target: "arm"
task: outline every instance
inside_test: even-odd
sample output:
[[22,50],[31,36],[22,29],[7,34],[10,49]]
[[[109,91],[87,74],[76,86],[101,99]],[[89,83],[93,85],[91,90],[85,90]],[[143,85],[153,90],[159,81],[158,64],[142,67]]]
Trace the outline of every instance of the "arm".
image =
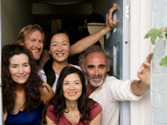
[[78,41],[74,44],[71,47],[70,51],[70,55],[74,55],[83,51],[89,47],[94,44],[108,32],[114,28],[116,23],[118,22],[117,20],[113,20],[113,19],[112,15],[115,10],[117,10],[118,6],[117,5],[113,7],[109,10],[108,15],[108,23],[106,27],[99,31],[84,38]]
[[56,125],[56,123],[54,123],[51,119],[46,116],[46,119],[47,125]]
[[102,116],[102,112],[101,112],[91,121],[90,125],[101,125]]
[[50,100],[51,100],[54,94],[53,90],[52,89],[47,83],[43,82],[43,86],[44,86],[46,87],[41,87],[40,89],[41,97],[41,101],[45,104]]
[[150,53],[147,57],[145,62],[143,62],[143,63],[138,71],[138,72],[137,74],[140,80],[138,81],[136,81],[132,82],[131,86],[131,90],[133,93],[134,94],[138,96],[139,96],[145,93],[150,87],[150,64],[151,58],[153,54],[154,53]]

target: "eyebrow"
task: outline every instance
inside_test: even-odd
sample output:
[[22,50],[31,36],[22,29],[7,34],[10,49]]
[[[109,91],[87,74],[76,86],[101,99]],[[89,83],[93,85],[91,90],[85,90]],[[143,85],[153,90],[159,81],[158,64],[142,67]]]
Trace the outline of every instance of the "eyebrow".
[[[24,62],[26,63],[22,63],[24,64],[22,65],[29,64],[29,62]],[[9,65],[11,65],[11,66],[15,65],[19,65],[14,63]]]
[[86,67],[91,68],[96,67],[93,65],[89,65]]
[[[74,80],[73,82],[81,82],[81,80],[79,78],[78,80]],[[64,82],[70,82],[70,80],[64,80]]]

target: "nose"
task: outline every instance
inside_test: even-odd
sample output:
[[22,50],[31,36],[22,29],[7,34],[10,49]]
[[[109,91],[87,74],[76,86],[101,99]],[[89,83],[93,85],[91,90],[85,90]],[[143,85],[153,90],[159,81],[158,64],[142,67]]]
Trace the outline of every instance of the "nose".
[[38,40],[36,43],[35,41],[35,45],[37,48],[41,48],[41,44]]
[[97,69],[99,68],[95,69],[95,75],[98,76],[99,74],[99,69]]
[[19,73],[22,74],[23,74],[23,67],[20,67],[19,69]]
[[70,90],[73,90],[75,88],[73,84],[70,85]]
[[58,47],[58,51],[62,51],[62,45],[59,44]]

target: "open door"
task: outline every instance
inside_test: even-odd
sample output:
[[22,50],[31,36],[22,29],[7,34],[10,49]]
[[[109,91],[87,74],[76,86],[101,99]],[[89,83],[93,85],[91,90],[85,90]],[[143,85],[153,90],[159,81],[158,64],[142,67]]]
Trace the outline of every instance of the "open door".
[[[109,50],[113,56],[113,75],[122,80],[126,80],[129,79],[129,65],[130,61],[129,44],[129,0],[112,0],[110,3],[108,8],[110,8],[114,5],[117,4],[119,5],[119,9],[114,13],[113,17],[114,19],[118,19],[119,21],[115,28],[114,27],[112,34],[111,32],[106,35],[105,42],[105,49]],[[130,124],[129,120],[130,122],[129,102],[121,102],[120,105],[120,125],[128,125]],[[107,18],[107,15],[106,16]]]

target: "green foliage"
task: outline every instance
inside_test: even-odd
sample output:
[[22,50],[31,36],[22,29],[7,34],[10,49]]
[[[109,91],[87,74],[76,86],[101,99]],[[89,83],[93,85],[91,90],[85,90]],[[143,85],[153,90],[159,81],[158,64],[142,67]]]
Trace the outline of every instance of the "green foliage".
[[144,39],[145,37],[145,39],[151,37],[151,44],[153,47],[154,48],[158,38],[159,38],[164,40],[165,38],[165,31],[160,29],[152,29],[145,35]]
[[163,66],[167,67],[167,56],[165,57],[161,60],[160,65]]
[[[158,38],[159,38],[167,42],[167,28],[162,28],[164,29],[152,29],[146,34],[144,38],[145,38],[145,39],[150,37],[152,39],[150,39],[152,47],[154,48]],[[163,66],[167,67],[167,56],[166,56],[161,60],[160,65]]]

